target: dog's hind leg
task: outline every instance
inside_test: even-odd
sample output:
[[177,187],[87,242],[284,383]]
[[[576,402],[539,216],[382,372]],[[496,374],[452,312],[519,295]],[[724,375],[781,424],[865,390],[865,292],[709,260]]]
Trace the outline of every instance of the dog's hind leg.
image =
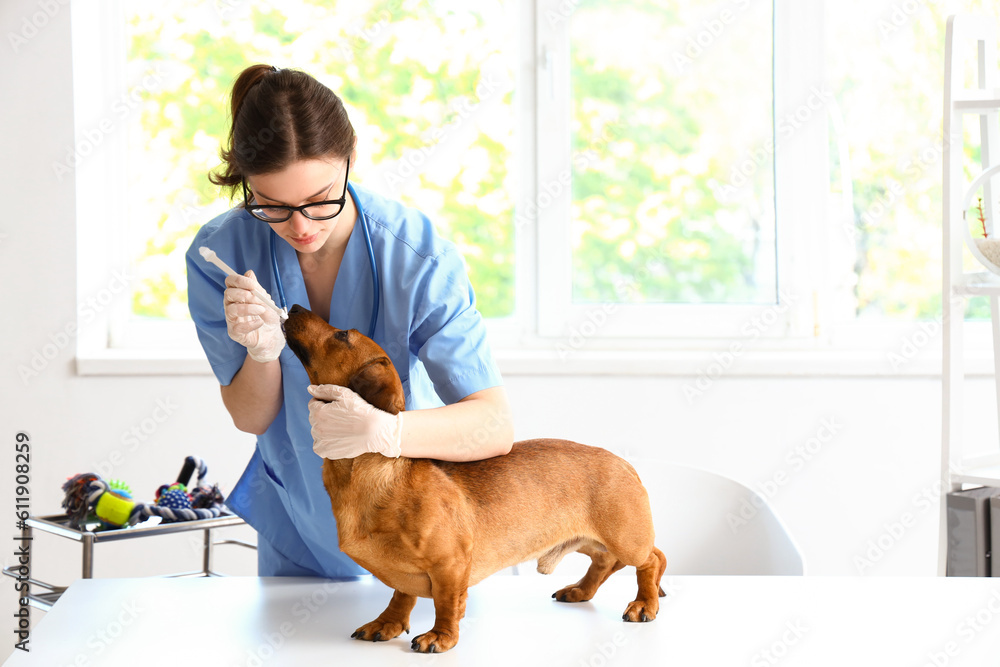
[[552,597],[561,602],[578,602],[592,599],[597,590],[607,579],[612,574],[625,566],[617,557],[605,549],[602,545],[591,541],[577,550],[591,557],[592,562],[587,572],[581,580],[554,593]]
[[377,619],[359,628],[352,634],[352,638],[369,641],[386,641],[399,636],[403,631],[410,633],[409,616],[416,602],[415,596],[402,593],[396,589],[388,606]]
[[647,560],[637,568],[638,593],[636,599],[628,605],[623,616],[623,620],[634,622],[646,622],[655,619],[659,609],[659,597],[665,595],[659,583],[666,566],[666,559],[663,553],[654,546]]
[[667,596],[660,584],[660,582],[667,566],[667,560],[664,554],[654,546],[654,552],[657,556],[660,562],[659,572],[658,573],[655,580],[657,585],[659,598]]

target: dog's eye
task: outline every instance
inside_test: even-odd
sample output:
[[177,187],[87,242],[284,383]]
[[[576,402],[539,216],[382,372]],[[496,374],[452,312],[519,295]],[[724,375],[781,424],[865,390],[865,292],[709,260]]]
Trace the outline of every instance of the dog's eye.
[[339,340],[346,342],[349,337],[349,330],[340,330],[335,333],[335,337]]

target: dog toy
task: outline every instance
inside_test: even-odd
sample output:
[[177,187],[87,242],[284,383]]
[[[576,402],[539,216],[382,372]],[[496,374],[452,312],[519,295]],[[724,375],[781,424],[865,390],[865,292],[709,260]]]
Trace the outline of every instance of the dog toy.
[[[90,518],[96,518],[92,512],[93,505],[104,492],[103,481],[98,475],[90,473],[76,475],[67,479],[62,488],[65,494],[62,506],[66,512],[69,526],[73,528],[81,528]],[[101,483],[95,487],[92,500],[91,484],[95,482]]]
[[191,497],[187,492],[184,484],[176,483],[168,486],[163,484],[157,492],[155,503],[159,506],[177,510],[184,509],[192,509]]
[[118,480],[107,482],[94,473],[86,473],[69,478],[62,488],[66,494],[62,505],[66,511],[71,527],[81,529],[88,523],[99,521],[107,527],[121,527],[127,524],[136,503],[132,500],[130,488]]
[[94,512],[105,525],[113,527],[121,527],[127,524],[136,503],[132,498],[131,488],[119,480],[111,480],[108,484],[109,488],[97,501]]
[[[67,479],[62,488],[65,494],[62,504],[71,528],[83,530],[90,524],[98,523],[108,528],[120,528],[134,525],[153,516],[159,516],[163,522],[185,521],[219,517],[224,512],[223,495],[217,484],[210,487],[201,485],[207,473],[207,465],[199,458],[191,456],[186,458],[177,482],[160,486],[157,490],[154,503],[137,503],[133,498],[132,490],[124,483],[119,480],[106,481],[94,473],[79,474]],[[191,492],[187,492],[187,485],[196,470],[198,487]]]
[[[207,466],[203,460],[196,457],[187,457],[175,483],[161,485],[157,490],[154,503],[136,505],[130,517],[130,525],[147,519],[152,516],[159,516],[165,522],[196,520],[219,517],[223,510],[223,496],[217,485],[210,487],[201,486],[207,472]],[[198,485],[192,493],[187,493],[187,485],[196,470],[198,474],[197,481]]]
[[212,487],[202,486],[195,489],[191,494],[191,503],[193,509],[209,509],[214,506],[223,504],[224,496],[216,483]]

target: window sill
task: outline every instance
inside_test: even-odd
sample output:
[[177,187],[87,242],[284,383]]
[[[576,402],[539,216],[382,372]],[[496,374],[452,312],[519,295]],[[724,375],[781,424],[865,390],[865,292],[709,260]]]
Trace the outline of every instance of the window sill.
[[[885,351],[845,350],[798,350],[790,349],[748,350],[735,354],[728,350],[694,349],[651,350],[613,349],[568,352],[556,349],[525,349],[499,348],[493,352],[503,376],[574,376],[589,375],[706,377],[712,379],[729,377],[940,377],[942,361],[938,350],[907,359],[889,356]],[[81,376],[146,376],[211,375],[210,366],[205,358],[195,351],[134,349],[130,350],[101,350],[78,355],[76,362],[77,374]],[[968,352],[965,361],[966,376],[992,376],[995,370],[990,350]]]
[[[754,350],[737,354],[724,350],[685,349],[648,351],[632,350],[609,350],[578,352],[568,355],[555,351],[500,350],[494,353],[503,376],[558,375],[574,376],[585,375],[704,377],[712,380],[727,377],[941,377],[941,354],[924,356],[895,363],[882,351]],[[964,361],[967,376],[993,375],[992,355],[986,352],[981,355],[970,356]]]
[[212,375],[211,367],[204,355],[190,350],[148,349],[105,349],[78,353],[76,360],[77,374],[81,376],[158,376],[187,375]]

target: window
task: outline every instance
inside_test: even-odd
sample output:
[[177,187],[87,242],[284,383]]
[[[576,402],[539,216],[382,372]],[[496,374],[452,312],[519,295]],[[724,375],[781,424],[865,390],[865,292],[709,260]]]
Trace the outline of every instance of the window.
[[[821,316],[826,337],[834,346],[861,345],[885,350],[886,366],[896,373],[926,352],[939,355],[942,287],[942,118],[945,27],[947,15],[957,12],[995,13],[995,3],[968,0],[933,6],[892,1],[823,2],[823,28],[815,36],[824,46],[820,65],[830,97],[827,116],[828,179],[824,189],[830,233],[826,234]],[[990,318],[985,296],[968,300],[966,331],[971,345],[985,352],[989,347],[988,331],[981,320]],[[969,182],[979,173],[978,128],[966,121],[966,177]],[[967,250],[964,257],[968,270],[977,270]]]
[[538,188],[539,242],[546,251],[539,268],[539,331],[548,336],[566,336],[589,331],[595,336],[646,338],[670,336],[731,338],[763,313],[775,319],[758,335],[777,336],[792,333],[788,298],[779,298],[773,128],[772,3],[723,1],[709,3],[581,0],[567,13],[554,3],[542,10],[538,23],[542,57],[538,107],[540,131]]
[[[572,160],[570,234],[572,258],[572,299],[574,303],[773,303],[777,301],[772,133],[772,93],[771,4],[764,2],[622,2],[618,0],[589,0],[579,5],[570,19]],[[739,53],[741,62],[734,67],[732,55]]]
[[[942,106],[944,35],[947,14],[957,11],[995,12],[995,4],[972,0],[954,4],[945,11],[927,6],[886,1],[825,2],[826,77],[833,100],[830,117],[830,207],[840,219],[843,244],[834,259],[839,282],[853,286],[834,318],[841,323],[855,321],[929,319],[941,316],[941,222]],[[968,137],[967,178],[979,172],[977,153],[970,147],[978,142],[978,136]],[[969,315],[981,315],[986,301],[976,299]]]
[[[610,2],[551,3],[489,2],[412,1],[244,3],[234,1],[158,3],[106,3],[101,23],[79,16],[81,43],[89,43],[108,74],[102,84],[128,102],[104,168],[121,175],[127,209],[99,223],[122,244],[104,255],[130,278],[131,299],[108,318],[111,346],[193,344],[187,317],[183,254],[198,227],[228,207],[204,176],[218,165],[218,150],[226,132],[226,96],[237,73],[250,61],[292,65],[314,74],[343,96],[361,139],[356,181],[425,210],[464,253],[484,316],[515,321],[514,330],[557,332],[572,323],[574,307],[648,308],[648,304],[774,304],[777,294],[772,164],[766,148],[771,126],[770,3],[742,4],[752,19],[735,22],[726,4],[632,2],[622,12]],[[523,38],[537,27],[547,58],[529,77],[519,66],[538,45]],[[729,49],[753,48],[741,78],[724,65]],[[645,24],[639,53],[605,47],[623,41],[633,25]],[[570,262],[525,266],[532,251],[546,257],[568,254]],[[702,335],[716,327],[708,314],[689,313],[673,324],[699,320]],[[740,173],[735,162],[763,148],[765,154],[752,165],[753,174]],[[738,141],[724,140],[712,127],[740,127]],[[561,303],[536,323],[535,310],[555,297]],[[703,29],[689,30],[689,5],[697,7]],[[554,206],[546,201],[563,179],[567,185]],[[538,92],[548,83],[561,97],[553,101]],[[115,63],[115,43],[123,45],[125,65]],[[553,165],[561,175],[550,183],[543,172]],[[545,124],[556,124],[571,132],[544,133]],[[715,206],[721,191],[733,194],[726,206]],[[648,325],[639,332],[648,336],[666,332]],[[754,114],[735,114],[734,99]],[[91,101],[94,108],[108,110],[107,99]],[[686,52],[687,64],[665,56]],[[647,58],[662,60],[654,69],[643,66]]]
[[247,3],[154,2],[141,0],[122,5],[128,81],[137,81],[148,72],[163,73],[151,86],[132,89],[140,109],[127,119],[128,254],[134,275],[128,327],[121,328],[124,340],[144,322],[188,320],[183,255],[198,227],[231,206],[205,178],[219,164],[218,153],[227,131],[228,93],[237,74],[249,63],[262,62],[301,69],[323,81],[343,98],[359,136],[359,158],[351,175],[356,182],[423,209],[462,252],[477,290],[478,306],[487,318],[509,316],[513,310],[513,227],[505,222],[513,218],[510,158],[514,143],[513,96],[516,45],[509,8],[498,2],[467,5],[400,1],[330,4],[303,0],[273,4]]
[[[944,11],[890,0],[796,3],[789,0],[506,0],[376,0],[329,3],[312,0],[270,2],[103,2],[99,13],[73,9],[78,135],[100,145],[74,167],[81,213],[81,266],[96,267],[81,282],[81,297],[105,284],[114,271],[127,277],[131,296],[120,310],[101,314],[88,341],[113,346],[196,346],[187,315],[182,255],[197,227],[229,206],[204,177],[216,165],[226,125],[226,95],[236,74],[250,61],[295,66],[314,74],[341,94],[361,139],[356,181],[424,210],[465,255],[481,309],[512,346],[549,349],[576,339],[570,350],[605,348],[723,347],[736,338],[766,339],[771,349],[840,349],[854,344],[881,348],[916,320],[940,317],[940,122]],[[962,0],[953,10],[993,11],[985,0]],[[968,317],[983,317],[986,304],[972,299]],[[101,201],[127,201],[127,209],[101,210]],[[969,136],[969,174],[979,160]]]

